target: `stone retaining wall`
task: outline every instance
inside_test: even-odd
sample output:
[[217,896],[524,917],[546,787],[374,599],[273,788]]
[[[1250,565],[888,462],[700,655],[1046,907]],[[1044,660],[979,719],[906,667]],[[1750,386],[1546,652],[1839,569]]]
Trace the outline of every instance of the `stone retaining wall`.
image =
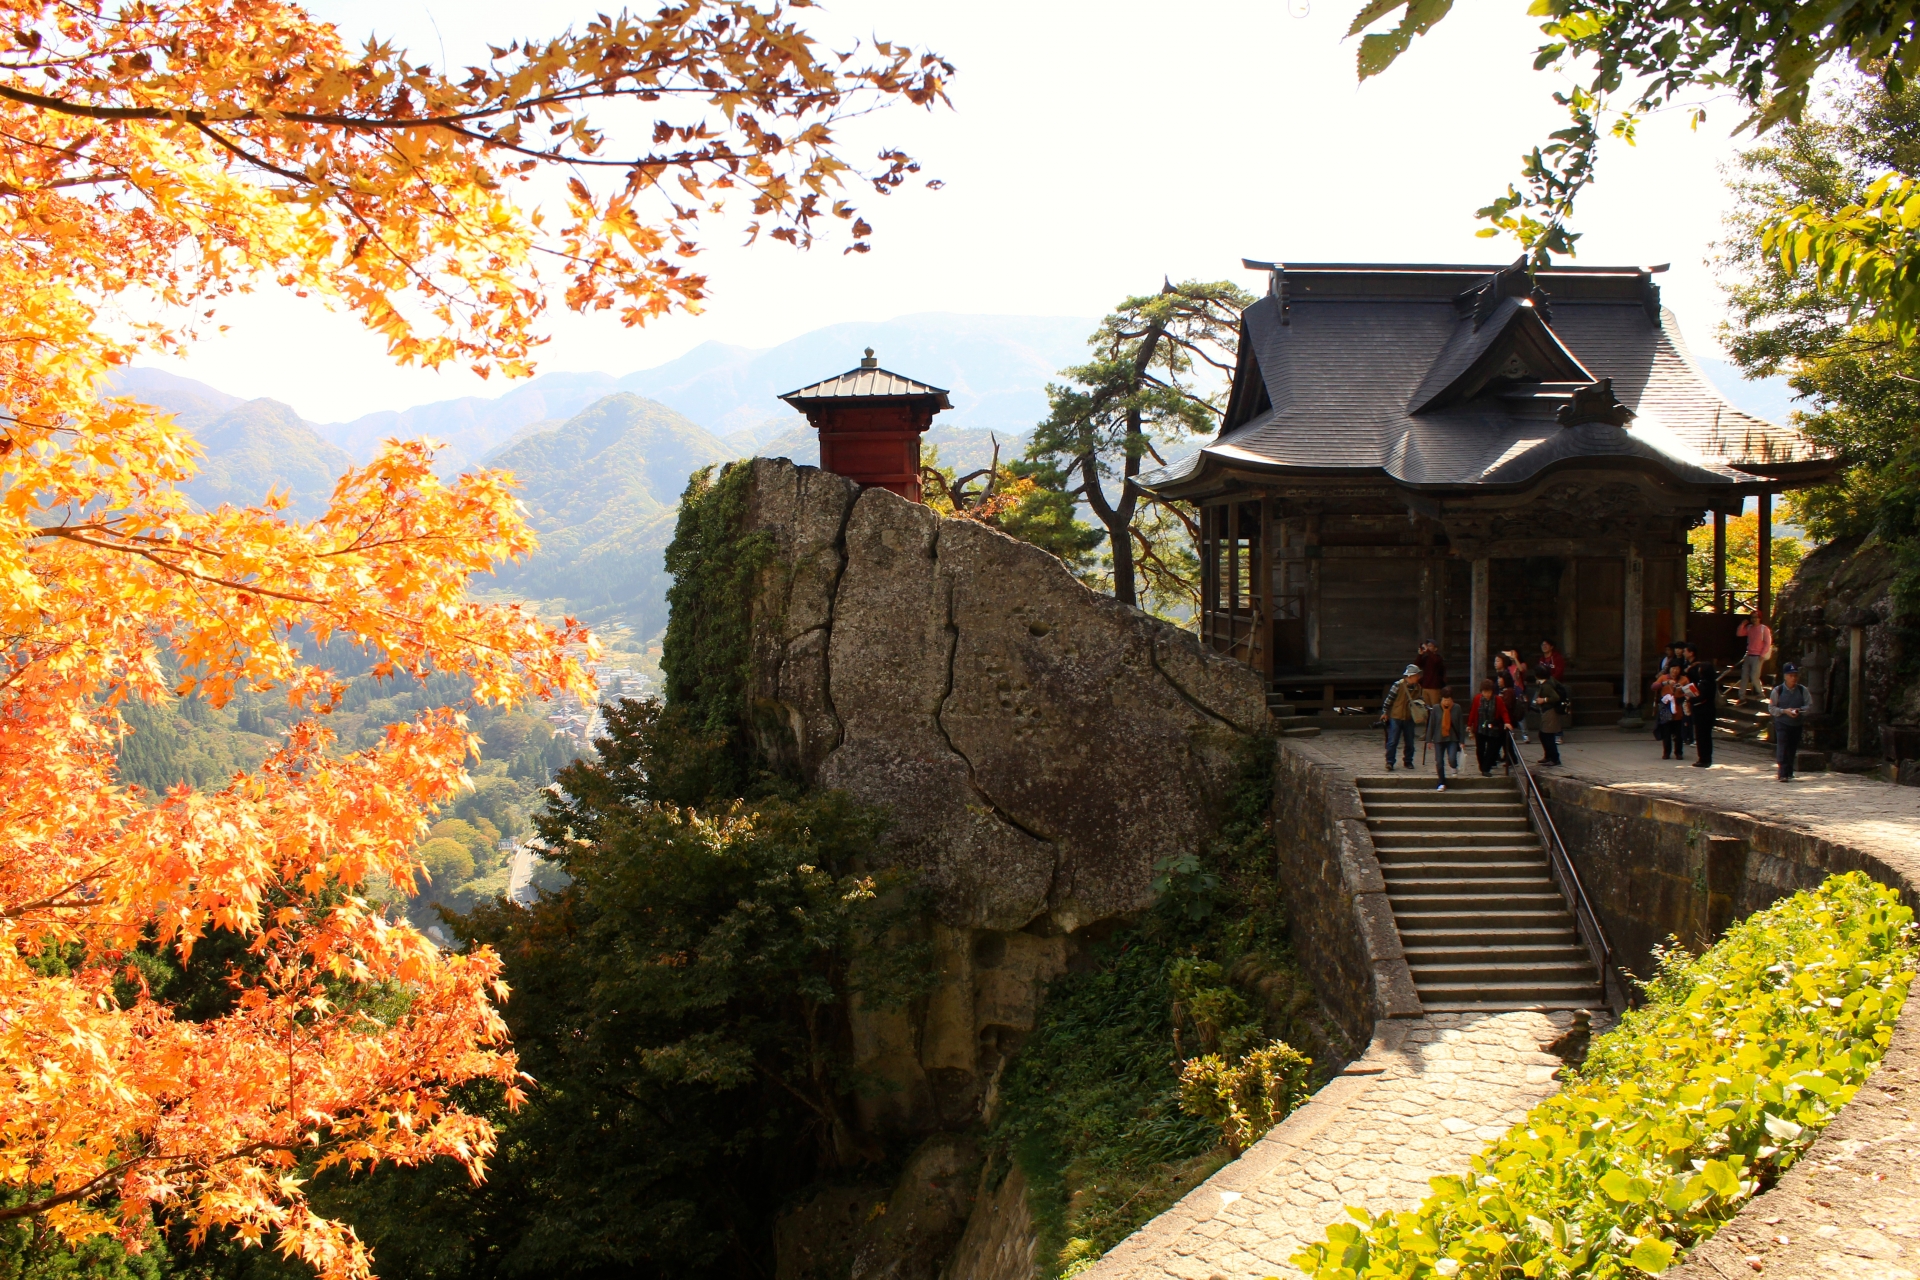
[[1916,905],[1914,867],[1902,855],[1860,849],[1808,832],[1730,812],[1568,778],[1548,777],[1540,779],[1555,823],[1624,967],[1644,979],[1652,971],[1651,949],[1673,935],[1695,950],[1711,942],[1730,924],[1795,892],[1816,886],[1832,874],[1860,870],[1883,883],[1899,888],[1909,905]]
[[1274,832],[1279,873],[1291,901],[1290,931],[1296,954],[1311,973],[1323,1004],[1355,1046],[1372,1041],[1378,1019],[1420,1017],[1423,1011],[1405,959],[1353,773],[1310,747],[1283,740],[1275,764]]

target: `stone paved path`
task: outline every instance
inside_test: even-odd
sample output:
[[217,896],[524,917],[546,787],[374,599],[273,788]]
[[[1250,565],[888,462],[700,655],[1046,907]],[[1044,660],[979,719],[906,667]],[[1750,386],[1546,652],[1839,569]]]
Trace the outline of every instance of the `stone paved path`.
[[[1806,774],[1787,784],[1776,783],[1770,747],[1736,742],[1716,742],[1714,767],[1704,770],[1662,759],[1650,732],[1628,734],[1612,728],[1583,728],[1568,734],[1561,751],[1566,768],[1544,772],[1643,794],[1705,806],[1811,832],[1856,847],[1901,850],[1920,857],[1920,787],[1903,787],[1861,776],[1829,773]],[[1364,776],[1382,772],[1384,754],[1378,732],[1326,731],[1306,745]],[[1538,741],[1526,747],[1528,762],[1538,761]]]
[[[1244,1280],[1301,1274],[1286,1261],[1303,1244],[1321,1240],[1328,1225],[1345,1219],[1348,1204],[1379,1210],[1411,1208],[1427,1195],[1429,1178],[1465,1171],[1472,1156],[1559,1087],[1553,1077],[1562,1060],[1545,1051],[1573,1025],[1574,1013],[1521,1012],[1436,1014],[1387,1026],[1400,1044],[1377,1042],[1367,1055],[1254,1147],[1082,1274],[1089,1280]],[[1607,1015],[1595,1013],[1596,1030]]]

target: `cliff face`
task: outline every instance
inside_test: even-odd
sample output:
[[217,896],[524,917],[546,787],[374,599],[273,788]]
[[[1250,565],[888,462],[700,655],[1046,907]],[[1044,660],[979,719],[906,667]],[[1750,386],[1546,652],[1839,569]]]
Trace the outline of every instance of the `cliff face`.
[[976,523],[940,518],[927,508],[784,460],[755,460],[749,519],[777,548],[754,608],[756,712],[764,751],[797,764],[806,778],[892,810],[895,848],[934,878],[940,920],[955,929],[1072,931],[1146,906],[1155,860],[1193,851],[1212,825],[1208,815],[1228,776],[1227,744],[1265,723],[1264,690],[1251,669],[1204,651],[1193,636],[1087,590],[1051,555]]
[[1264,687],[1252,669],[1204,651],[1193,636],[1087,590],[1051,555],[975,523],[941,518],[927,508],[809,467],[754,460],[747,521],[774,549],[752,604],[754,725],[762,752],[813,781],[890,811],[890,851],[932,887],[932,933],[940,980],[921,1008],[853,1014],[856,1068],[876,1085],[863,1097],[863,1123],[896,1137],[962,1130],[991,1110],[995,1079],[1022,1034],[1031,1029],[1046,981],[1065,969],[1085,931],[1148,906],[1156,863],[1199,850],[1234,775],[1233,742],[1266,722]]
[[1796,661],[1823,717],[1816,724],[1823,727],[1823,743],[1838,747],[1846,742],[1848,660],[1848,622],[1869,619],[1864,636],[1866,704],[1864,748],[1869,757],[1881,754],[1880,726],[1920,722],[1920,684],[1902,677],[1904,659],[1901,626],[1893,621],[1893,590],[1902,570],[1894,549],[1876,535],[1839,539],[1816,548],[1803,561],[1776,601],[1774,627],[1779,661]]

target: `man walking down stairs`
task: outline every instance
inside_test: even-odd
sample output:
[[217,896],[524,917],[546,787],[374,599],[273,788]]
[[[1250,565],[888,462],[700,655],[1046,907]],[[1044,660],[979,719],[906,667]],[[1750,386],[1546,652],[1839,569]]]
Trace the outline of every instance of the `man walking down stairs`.
[[1359,777],[1363,806],[1414,982],[1427,1012],[1600,1008],[1606,1004],[1600,977],[1550,869],[1546,849],[1532,827],[1517,779],[1455,778],[1438,794],[1424,777]]

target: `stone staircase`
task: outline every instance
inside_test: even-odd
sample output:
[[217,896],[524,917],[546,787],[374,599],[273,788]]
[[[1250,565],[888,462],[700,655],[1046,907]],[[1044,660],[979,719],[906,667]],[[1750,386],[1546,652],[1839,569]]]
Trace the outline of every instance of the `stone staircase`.
[[1297,707],[1290,703],[1278,692],[1270,690],[1267,695],[1267,707],[1271,726],[1278,735],[1288,737],[1317,737],[1321,731],[1319,726],[1306,723],[1306,717],[1299,716]]
[[1584,1009],[1605,1007],[1604,990],[1568,907],[1551,875],[1546,851],[1532,828],[1516,779],[1453,778],[1440,794],[1430,773],[1359,778],[1358,785],[1408,963],[1422,1003],[1429,1012],[1525,1009]]
[[1715,738],[1756,741],[1771,741],[1771,719],[1764,699],[1748,692],[1744,702],[1732,702],[1725,694],[1721,696],[1715,723]]

